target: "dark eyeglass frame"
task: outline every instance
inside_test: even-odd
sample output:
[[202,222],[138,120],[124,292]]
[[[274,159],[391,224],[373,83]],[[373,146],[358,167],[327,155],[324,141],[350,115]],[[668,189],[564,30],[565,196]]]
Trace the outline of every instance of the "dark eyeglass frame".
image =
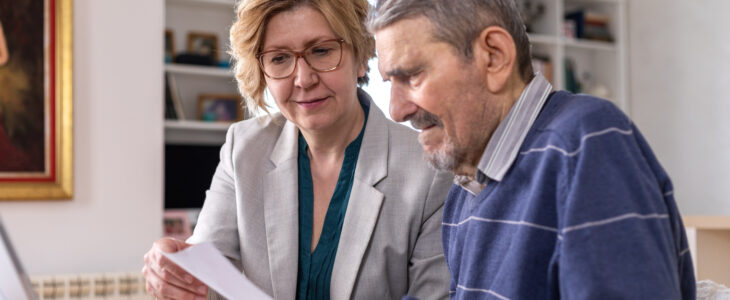
[[[297,66],[297,62],[300,57],[304,59],[305,63],[312,69],[318,72],[328,72],[333,71],[339,68],[342,62],[343,44],[346,41],[343,39],[339,39],[335,38],[321,41],[306,48],[301,51],[287,50],[280,49],[270,50],[257,53],[256,57],[259,63],[260,68],[264,74],[266,76],[273,79],[283,79],[288,77],[292,75],[296,70]],[[327,69],[321,70],[312,66],[304,54],[309,50],[315,47],[323,44],[332,41],[338,42],[340,47],[340,55],[337,63],[334,67]],[[275,77],[268,74],[265,70],[264,63],[262,57],[266,54],[273,52],[286,52],[294,54],[294,67],[290,73],[285,76]]]

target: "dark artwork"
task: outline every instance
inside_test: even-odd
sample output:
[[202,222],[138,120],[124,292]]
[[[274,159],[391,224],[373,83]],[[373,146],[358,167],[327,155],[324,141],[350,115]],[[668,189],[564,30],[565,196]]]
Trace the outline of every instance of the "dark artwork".
[[44,132],[45,125],[44,106],[44,0],[0,0],[0,49],[0,178],[3,172],[45,172],[45,157]]

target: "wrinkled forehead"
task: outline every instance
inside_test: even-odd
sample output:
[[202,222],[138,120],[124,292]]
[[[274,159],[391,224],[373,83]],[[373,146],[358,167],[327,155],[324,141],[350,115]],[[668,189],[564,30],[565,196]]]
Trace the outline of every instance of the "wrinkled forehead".
[[279,12],[271,16],[266,25],[263,38],[262,49],[280,48],[291,49],[301,49],[312,43],[327,39],[331,39],[337,37],[329,23],[320,11],[308,5],[300,5],[293,8]]
[[379,68],[382,73],[386,73],[393,68],[403,68],[415,61],[425,59],[435,59],[439,54],[428,50],[430,50],[436,42],[431,32],[432,24],[426,17],[414,17],[400,20],[376,30],[375,33],[376,46],[379,62]]

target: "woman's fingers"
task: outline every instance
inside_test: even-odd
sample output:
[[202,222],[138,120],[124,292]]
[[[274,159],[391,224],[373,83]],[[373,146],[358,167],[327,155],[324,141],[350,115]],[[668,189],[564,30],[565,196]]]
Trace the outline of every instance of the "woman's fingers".
[[163,279],[175,282],[179,285],[184,283],[189,285],[193,283],[194,279],[191,275],[168,259],[162,254],[163,252],[168,253],[174,253],[190,246],[181,241],[173,239],[160,239],[154,243],[152,248],[145,256],[145,263],[156,273]]
[[155,273],[146,268],[142,270],[145,274],[146,282],[146,289],[149,294],[153,295],[158,299],[205,299],[206,295],[205,294],[195,293],[184,287],[173,284],[160,277]]
[[192,284],[194,280],[192,276],[181,268],[165,257],[157,250],[153,249],[145,256],[145,263],[147,267],[159,277],[166,281],[180,285],[188,285]]
[[153,290],[152,294],[164,297],[186,295],[188,294],[179,294],[182,292],[205,297],[207,293],[207,286],[165,257],[161,252],[176,252],[191,246],[181,241],[170,239],[162,239],[155,242],[150,250],[144,256],[145,266],[143,269],[143,273],[148,282],[147,288]]

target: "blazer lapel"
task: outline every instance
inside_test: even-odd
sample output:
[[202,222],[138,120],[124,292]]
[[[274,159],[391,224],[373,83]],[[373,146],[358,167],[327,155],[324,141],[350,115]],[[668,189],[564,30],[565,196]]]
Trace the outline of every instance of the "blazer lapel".
[[357,275],[379,215],[384,195],[373,186],[387,176],[388,144],[389,139],[387,121],[382,113],[368,97],[370,104],[370,110],[355,172],[354,180],[332,272],[330,295],[332,299],[350,299]]
[[293,123],[286,122],[270,156],[270,160],[274,165],[274,169],[264,175],[263,184],[263,195],[268,253],[274,299],[295,299],[298,267],[298,199],[297,195],[298,183],[297,147],[298,141],[298,131]]

